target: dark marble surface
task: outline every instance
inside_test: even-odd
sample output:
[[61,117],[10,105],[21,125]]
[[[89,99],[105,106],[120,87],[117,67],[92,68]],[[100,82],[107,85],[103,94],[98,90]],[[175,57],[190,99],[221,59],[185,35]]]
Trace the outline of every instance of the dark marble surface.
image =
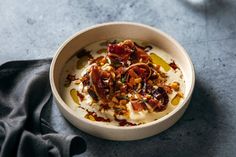
[[125,1],[119,0],[115,1],[103,0],[30,0],[19,1],[15,0],[0,1],[0,64],[10,60],[44,58],[53,56],[58,46],[72,34],[82,29],[94,24],[111,21],[132,21],[147,24],[159,28],[177,39],[186,49],[191,57],[196,69],[196,85],[192,100],[190,105],[183,117],[172,127],[159,135],[139,141],[127,142],[117,142],[104,140],[93,137],[82,132],[72,126],[62,117],[55,104],[48,106],[46,114],[55,130],[61,133],[68,134],[80,134],[88,143],[88,151],[80,156],[102,156],[106,157],[115,156],[134,156],[138,157],[145,156],[156,156],[175,157],[179,156],[204,157],[215,156],[220,157],[224,156],[231,157],[236,155],[236,100],[235,96],[236,90],[236,13],[236,1],[232,0],[156,0],[137,1],[135,0]]

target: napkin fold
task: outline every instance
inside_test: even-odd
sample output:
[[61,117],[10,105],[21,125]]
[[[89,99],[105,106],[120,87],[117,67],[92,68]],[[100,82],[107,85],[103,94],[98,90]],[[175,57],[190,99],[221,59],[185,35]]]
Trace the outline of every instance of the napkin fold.
[[51,91],[49,81],[49,70],[51,59],[45,59],[41,60],[19,61],[8,62],[0,66],[0,157],[11,157],[15,156],[20,157],[68,157],[82,153],[86,150],[86,143],[81,137],[73,135],[64,135],[56,133],[50,126],[46,119],[41,116],[41,111],[43,110],[44,106],[51,102]]

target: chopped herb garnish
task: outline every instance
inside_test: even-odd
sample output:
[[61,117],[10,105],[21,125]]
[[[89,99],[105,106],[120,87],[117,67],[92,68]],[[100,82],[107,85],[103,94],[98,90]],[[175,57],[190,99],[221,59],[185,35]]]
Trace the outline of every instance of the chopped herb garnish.
[[142,103],[146,103],[147,101],[147,99],[142,99]]
[[121,95],[117,97],[117,98],[121,100],[122,99],[129,100],[128,96]]
[[125,83],[127,78],[125,77],[127,76],[125,76],[121,78],[121,82],[124,83]]
[[117,68],[121,66],[122,64],[119,62],[115,62],[114,61],[113,66]]

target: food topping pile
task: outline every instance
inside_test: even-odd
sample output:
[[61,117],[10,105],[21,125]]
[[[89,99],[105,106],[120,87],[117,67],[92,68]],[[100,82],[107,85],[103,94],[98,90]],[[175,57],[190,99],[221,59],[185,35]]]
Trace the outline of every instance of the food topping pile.
[[[148,52],[152,49],[152,46],[143,47],[130,40],[125,40],[119,43],[115,42],[107,44],[107,49],[102,49],[96,52],[106,54],[95,58],[89,57],[89,67],[84,75],[79,78],[76,78],[71,75],[68,75],[67,82],[75,81],[83,85],[82,91],[71,91],[71,95],[76,95],[79,97],[79,101],[83,101],[85,95],[88,94],[92,97],[93,101],[97,106],[102,114],[108,110],[112,110],[114,120],[118,122],[121,126],[128,125],[137,125],[127,121],[129,118],[131,110],[134,112],[140,112],[144,111],[148,113],[159,112],[165,110],[170,100],[168,94],[170,94],[174,91],[179,91],[179,82],[173,82],[170,84],[166,83],[168,77],[165,72],[161,69],[160,65],[154,63],[153,59]],[[99,117],[95,112],[89,112],[85,117],[91,120],[108,122],[112,119]],[[174,62],[168,67],[178,68]],[[179,97],[183,97],[183,95],[179,93]],[[130,104],[131,108],[130,107],[126,104]]]

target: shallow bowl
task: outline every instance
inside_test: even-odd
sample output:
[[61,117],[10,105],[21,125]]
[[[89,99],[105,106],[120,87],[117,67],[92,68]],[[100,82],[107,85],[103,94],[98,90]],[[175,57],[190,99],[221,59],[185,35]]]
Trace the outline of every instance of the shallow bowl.
[[[98,137],[106,139],[122,141],[142,139],[148,137],[155,135],[165,130],[174,124],[182,116],[189,104],[194,87],[195,79],[194,67],[185,49],[174,39],[165,33],[155,28],[145,25],[136,23],[124,22],[113,22],[109,23],[99,24],[78,32],[65,41],[60,47],[53,58],[50,69],[50,82],[53,94],[59,109],[66,119],[76,127],[85,132]],[[118,126],[106,125],[102,123],[94,122],[84,118],[74,111],[65,103],[61,97],[60,88],[60,77],[64,66],[69,59],[80,49],[94,42],[109,39],[118,39],[136,39],[151,43],[168,52],[178,65],[182,71],[186,85],[184,94],[185,96],[183,101],[170,113],[159,119],[149,123],[136,126],[122,127]]]

